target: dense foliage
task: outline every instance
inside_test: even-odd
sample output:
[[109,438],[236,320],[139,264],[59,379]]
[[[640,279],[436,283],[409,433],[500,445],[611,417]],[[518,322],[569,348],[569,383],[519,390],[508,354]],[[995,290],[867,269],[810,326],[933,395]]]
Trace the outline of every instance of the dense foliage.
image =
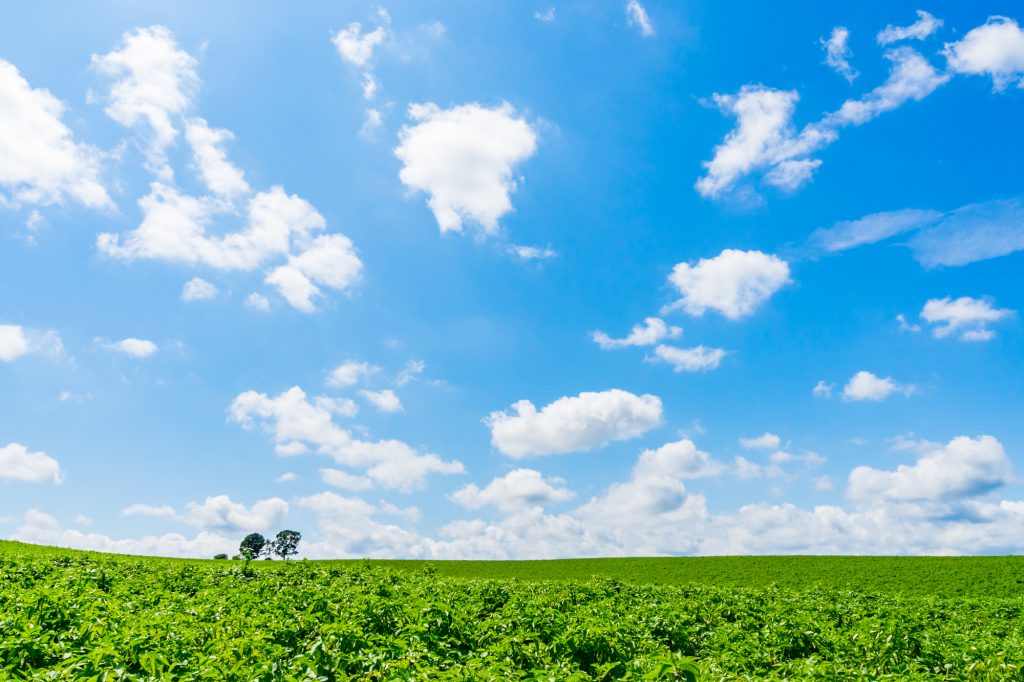
[[703,679],[1021,679],[1024,662],[1024,597],[1015,590],[949,597],[819,587],[657,585],[600,577],[562,581],[443,577],[430,563],[397,571],[374,562],[266,562],[182,561],[89,554],[0,543],[0,678],[33,679],[492,680],[685,679],[688,658],[701,667]]

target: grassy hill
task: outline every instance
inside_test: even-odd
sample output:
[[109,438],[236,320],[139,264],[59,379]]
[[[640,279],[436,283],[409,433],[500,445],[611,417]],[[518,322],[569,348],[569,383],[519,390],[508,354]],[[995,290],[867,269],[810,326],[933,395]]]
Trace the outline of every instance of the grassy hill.
[[740,557],[687,559],[617,559],[517,562],[306,561],[244,562],[118,556],[0,541],[0,679],[208,680],[594,680],[689,679],[695,664],[703,679],[938,680],[965,679],[1024,679],[1024,560],[1014,557],[958,558]]

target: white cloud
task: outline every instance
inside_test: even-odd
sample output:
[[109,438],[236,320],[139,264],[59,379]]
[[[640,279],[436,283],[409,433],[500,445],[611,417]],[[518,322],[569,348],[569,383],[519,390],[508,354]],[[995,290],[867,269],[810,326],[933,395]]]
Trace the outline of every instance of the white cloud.
[[365,476],[361,476],[353,475],[338,469],[328,468],[321,468],[319,472],[324,483],[333,487],[355,491],[361,491],[373,488],[373,481]]
[[494,479],[482,489],[474,484],[467,485],[453,493],[450,497],[460,505],[469,509],[479,509],[485,506],[493,506],[503,513],[509,513],[533,506],[545,506],[574,499],[575,495],[572,491],[559,485],[562,481],[544,478],[540,472],[529,469],[517,469],[509,472],[506,476]]
[[922,454],[914,464],[898,466],[894,471],[880,470],[864,466],[857,467],[850,472],[847,495],[854,500],[868,502],[883,500],[899,502],[916,501],[942,501],[980,495],[1010,482],[1012,465],[1001,444],[993,436],[982,436],[976,439],[960,435],[944,445],[938,445]]
[[939,73],[923,56],[910,48],[898,47],[887,51],[884,56],[893,63],[887,81],[861,98],[847,100],[837,111],[830,114],[822,121],[823,125],[836,128],[851,125],[861,125],[875,118],[881,114],[898,108],[910,100],[919,101],[926,97],[951,78],[948,74]]
[[921,230],[910,239],[910,246],[916,260],[927,268],[943,266],[960,266],[1009,254],[1024,249],[1024,202],[1018,199],[992,201],[964,206],[949,213],[933,225]]
[[[253,194],[241,171],[230,162],[223,145],[234,137],[231,131],[211,128],[204,118],[186,116],[199,83],[195,59],[178,48],[170,31],[158,25],[125,34],[121,50],[93,58],[95,68],[117,79],[112,88],[107,113],[126,126],[146,123],[155,132],[146,149],[149,169],[157,176],[146,195],[137,200],[143,217],[139,227],[124,234],[101,233],[96,242],[99,252],[124,260],[154,259],[210,267],[221,270],[255,270],[276,261],[285,263],[267,271],[264,282],[276,288],[291,305],[304,312],[312,312],[322,287],[345,291],[359,281],[363,267],[350,240],[342,234],[314,234],[326,228],[326,221],[310,203],[278,186]],[[207,196],[184,195],[174,184],[174,173],[165,151],[178,134],[183,126],[193,153],[195,171],[211,193]],[[215,224],[220,217],[241,214],[245,224],[234,232]],[[251,299],[259,309],[261,299]]]
[[92,55],[92,65],[96,70],[117,80],[111,88],[106,113],[117,122],[129,128],[146,122],[154,135],[146,151],[152,171],[164,181],[170,181],[174,174],[166,160],[166,149],[175,139],[179,132],[172,118],[181,115],[190,108],[199,85],[199,79],[196,73],[197,61],[185,51],[179,49],[170,31],[162,26],[138,28],[123,35],[120,48],[105,55]]
[[249,294],[245,300],[245,306],[253,310],[262,311],[268,311],[270,307],[270,302],[266,297],[256,292],[253,292]]
[[373,505],[359,498],[344,497],[333,492],[324,492],[297,499],[296,504],[317,514],[319,522],[319,539],[306,543],[304,551],[308,556],[325,558],[392,557],[418,555],[416,534],[393,524],[382,523],[373,517],[379,511],[389,512],[394,507],[379,510]]
[[120,341],[114,342],[107,342],[99,341],[105,348],[138,358],[146,358],[158,352],[159,348],[154,342],[145,339],[127,338]]
[[379,411],[387,413],[394,413],[403,412],[404,410],[400,400],[393,390],[389,389],[378,390],[380,391],[362,390],[358,393]]
[[83,514],[78,514],[74,519],[74,524],[79,526],[88,527],[93,525],[93,520],[89,517]]
[[294,387],[272,398],[256,391],[248,391],[238,395],[229,408],[229,418],[246,428],[252,428],[258,423],[266,426],[278,444],[309,443],[321,453],[348,467],[364,469],[367,476],[376,483],[385,487],[408,491],[420,487],[427,476],[432,473],[451,474],[464,472],[464,466],[458,461],[445,461],[434,454],[424,454],[398,440],[363,441],[352,437],[350,433],[334,423],[330,407],[318,398],[311,403],[300,387]]
[[735,456],[733,463],[733,470],[736,477],[742,479],[750,479],[760,477],[762,473],[762,469],[760,465],[741,456]]
[[866,244],[874,243],[902,233],[913,231],[932,224],[942,218],[942,213],[931,210],[906,209],[902,210],[871,214],[855,220],[837,222],[832,227],[818,229],[810,237],[812,243],[828,252],[838,252]]
[[550,246],[542,247],[512,244],[508,247],[507,252],[516,258],[522,261],[543,260],[547,260],[555,258],[558,254]]
[[9,191],[9,199],[0,194],[0,206],[6,203],[50,204],[63,202],[65,198],[70,198],[90,208],[113,208],[113,203],[99,179],[101,154],[93,147],[75,142],[72,132],[62,121],[65,105],[45,89],[34,89],[12,64],[0,59],[0,98],[3,102],[0,112],[0,187]]
[[383,126],[383,117],[380,109],[371,108],[367,108],[364,122],[358,133],[361,138],[368,139],[372,139]]
[[554,7],[550,7],[543,11],[535,11],[533,15],[535,19],[545,23],[551,23],[555,21],[556,17],[556,10]]
[[756,251],[746,251],[727,249],[714,258],[703,258],[695,265],[680,263],[675,266],[669,280],[683,297],[667,309],[680,308],[692,315],[701,316],[708,310],[718,311],[727,318],[735,320],[753,314],[758,306],[791,281],[789,264],[776,256]]
[[791,122],[799,96],[796,91],[781,90],[758,85],[744,85],[736,95],[713,94],[712,100],[719,109],[737,119],[737,125],[714,150],[712,160],[703,163],[707,173],[696,181],[695,187],[702,196],[716,198],[728,195],[742,178],[755,172],[765,171],[764,182],[792,192],[808,181],[821,162],[809,155],[837,140],[841,129],[853,125],[860,125],[911,100],[921,100],[950,79],[948,75],[937,72],[925,58],[910,48],[898,47],[887,51],[884,56],[893,63],[886,82],[860,98],[849,99],[837,110],[797,131]]
[[0,325],[0,361],[10,362],[30,352],[30,344],[23,328],[19,325]]
[[103,552],[149,556],[198,557],[211,557],[218,553],[231,553],[237,551],[238,539],[234,537],[229,538],[210,532],[201,532],[191,539],[174,532],[159,536],[148,535],[137,539],[114,539],[98,533],[85,533],[76,529],[62,529],[55,517],[35,509],[29,509],[24,516],[24,524],[17,529],[12,538],[20,541],[62,547],[68,547]]
[[127,516],[142,516],[158,518],[177,519],[177,514],[173,507],[166,505],[157,506],[139,503],[123,508],[121,514]]
[[379,372],[381,368],[365,362],[361,362],[353,360],[347,360],[333,369],[328,375],[326,382],[329,386],[336,387],[348,387],[356,385],[359,381]]
[[924,267],[960,266],[1009,254],[1024,249],[1024,202],[1017,198],[967,205],[946,213],[930,210],[909,209],[872,214],[856,220],[838,222],[830,228],[817,229],[809,239],[811,246],[830,253],[877,242],[902,233],[915,232],[907,242],[915,259]]
[[23,445],[16,443],[11,443],[0,448],[0,480],[40,483],[50,483],[56,485],[62,484],[64,476],[58,461],[43,452],[31,452]]
[[409,360],[404,368],[397,376],[394,381],[395,385],[402,386],[407,384],[423,373],[426,367],[426,362],[419,360]]
[[702,345],[686,349],[660,344],[654,350],[653,360],[664,362],[672,365],[675,372],[700,372],[709,371],[717,368],[727,353],[723,348],[712,348]]
[[812,395],[816,398],[832,398],[832,391],[835,385],[830,383],[827,383],[823,380],[819,380],[818,382],[812,390]]
[[[736,95],[713,94],[712,100],[721,111],[736,117],[737,125],[714,150],[713,160],[702,163],[707,172],[694,186],[703,197],[716,198],[731,190],[740,178],[756,170],[777,165],[795,158],[805,156],[835,137],[835,132],[809,126],[800,134],[796,133],[791,121],[799,96],[797,92],[774,89],[758,85],[744,85]],[[793,178],[791,172],[784,177]]]
[[399,144],[393,152],[403,163],[399,179],[410,188],[428,194],[428,203],[442,232],[462,232],[466,220],[476,224],[487,234],[498,232],[500,218],[512,210],[510,195],[517,187],[513,169],[535,153],[537,136],[532,127],[507,102],[491,109],[474,103],[442,110],[435,103],[411,104],[408,114],[414,123],[403,127],[399,134]]
[[303,312],[313,312],[316,308],[311,298],[322,293],[317,284],[338,290],[348,289],[360,280],[363,266],[350,239],[344,235],[335,234],[316,237],[300,254],[288,257],[288,264],[274,268],[265,278],[265,282],[277,288],[280,294],[294,307]]
[[201,503],[189,502],[185,521],[203,530],[220,530],[232,532],[270,531],[278,527],[287,515],[289,510],[288,502],[276,497],[258,501],[248,508],[242,503],[232,501],[227,495],[209,496]]
[[915,392],[915,387],[911,385],[903,385],[898,383],[890,377],[881,378],[868,371],[862,371],[855,373],[844,387],[843,392],[843,399],[847,401],[871,401],[878,402],[884,400],[894,393],[898,392],[908,396]]
[[341,58],[356,67],[363,68],[367,66],[372,58],[374,49],[387,38],[386,28],[379,26],[371,32],[364,32],[361,23],[353,22],[333,36],[332,40]]
[[994,91],[1001,91],[1015,82],[1018,87],[1024,87],[1024,33],[1015,20],[1006,17],[993,16],[984,24],[971,30],[959,41],[946,44],[944,51],[950,70],[957,73],[977,75],[987,75],[992,78]]
[[950,297],[939,299],[931,299],[926,302],[921,313],[921,318],[933,325],[932,334],[936,339],[959,333],[960,340],[969,341],[986,341],[994,337],[994,332],[987,328],[989,324],[1006,318],[1014,314],[1013,310],[996,308],[987,300],[964,296],[954,300]]
[[920,325],[909,323],[904,314],[900,313],[896,317],[899,327],[898,327],[901,332],[912,333],[917,333],[921,331]]
[[751,438],[740,438],[738,442],[745,449],[774,449],[780,447],[781,441],[779,436],[770,432],[766,432],[760,436]]
[[182,300],[187,301],[204,300],[208,300],[216,297],[219,292],[216,286],[205,280],[195,276],[184,285],[181,295]]
[[611,442],[631,439],[640,436],[660,424],[662,419],[662,404],[660,398],[649,394],[638,396],[620,389],[613,389],[601,392],[582,392],[577,396],[560,398],[539,410],[528,400],[520,400],[512,405],[512,412],[494,411],[483,421],[491,429],[492,443],[503,454],[516,459],[534,456],[586,451],[599,448]]
[[668,477],[685,480],[719,476],[728,469],[724,464],[712,458],[709,454],[698,449],[690,439],[683,439],[678,441],[667,443],[654,450],[644,450],[640,455],[633,472],[634,479],[652,479],[662,477]]
[[842,26],[836,26],[832,30],[828,39],[821,38],[820,42],[826,53],[826,64],[850,83],[860,74],[848,63],[852,53],[848,44],[849,32],[847,28]]
[[909,39],[923,40],[932,34],[945,23],[924,10],[916,10],[918,18],[914,24],[904,27],[889,25],[877,34],[876,39],[879,45],[886,45],[896,42]]
[[228,198],[249,193],[250,188],[241,171],[229,161],[221,145],[235,137],[230,131],[222,129],[211,129],[206,121],[200,117],[187,122],[186,137],[193,150],[194,161],[199,170],[201,178],[210,191],[217,195]]
[[665,339],[675,339],[681,336],[683,330],[679,327],[669,325],[659,318],[655,317],[647,317],[642,324],[633,325],[628,337],[616,339],[601,331],[592,332],[592,340],[605,350],[634,346],[647,346],[656,344]]
[[638,28],[644,37],[654,36],[655,32],[646,9],[636,0],[629,0],[625,7],[627,18],[627,24]]
[[275,479],[275,482],[282,483],[290,482],[298,479],[298,475],[293,472],[286,472]]

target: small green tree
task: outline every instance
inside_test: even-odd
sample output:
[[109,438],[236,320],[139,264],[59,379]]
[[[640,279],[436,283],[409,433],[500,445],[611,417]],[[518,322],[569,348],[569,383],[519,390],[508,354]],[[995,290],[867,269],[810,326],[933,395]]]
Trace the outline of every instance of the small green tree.
[[293,530],[282,530],[277,535],[273,543],[273,552],[285,560],[290,556],[297,554],[297,548],[301,538],[301,533]]
[[239,549],[241,555],[250,558],[258,558],[267,548],[267,541],[265,537],[258,533],[251,533],[242,540]]
[[219,553],[214,556],[214,560],[227,560],[229,556],[225,553]]

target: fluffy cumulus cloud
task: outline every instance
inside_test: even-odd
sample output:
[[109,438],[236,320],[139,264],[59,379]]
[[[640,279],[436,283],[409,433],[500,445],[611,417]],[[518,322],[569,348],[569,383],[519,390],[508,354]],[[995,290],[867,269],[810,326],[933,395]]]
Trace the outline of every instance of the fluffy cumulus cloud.
[[847,493],[852,499],[863,502],[883,500],[891,502],[941,502],[972,497],[985,493],[1010,482],[1012,470],[1011,462],[998,440],[991,436],[975,438],[960,436],[943,445],[935,444],[923,452],[914,464],[900,464],[895,470],[881,470],[863,466],[857,467],[850,472]]
[[655,32],[653,25],[645,8],[638,0],[629,0],[625,5],[628,25],[636,28],[645,37],[653,36]]
[[537,143],[537,133],[507,102],[491,109],[476,103],[442,109],[432,103],[410,105],[408,114],[414,123],[402,127],[394,153],[401,162],[400,181],[410,188],[428,195],[427,203],[434,215],[442,233],[463,231],[467,222],[477,225],[486,235],[498,232],[500,218],[512,210],[511,195],[517,187],[514,168],[534,154]]
[[384,389],[379,391],[367,390],[362,390],[358,393],[379,411],[387,413],[396,413],[404,411],[404,409],[399,398],[392,389]]
[[660,424],[662,420],[662,402],[657,396],[647,394],[639,396],[617,388],[601,392],[584,392],[576,396],[560,398],[539,410],[528,400],[520,400],[512,405],[511,411],[494,411],[484,421],[491,430],[492,444],[503,454],[516,459],[535,456],[594,450],[614,441],[626,440],[640,436]]
[[916,10],[918,20],[908,26],[900,26],[888,25],[876,35],[876,39],[879,45],[887,45],[897,42],[910,39],[923,40],[931,35],[945,23],[924,10]]
[[1014,314],[1013,310],[996,308],[990,301],[965,296],[955,299],[949,297],[927,300],[921,313],[921,318],[932,325],[932,333],[935,338],[943,338],[953,334],[963,341],[988,341],[995,337],[995,332],[989,328],[990,324],[1006,318]]
[[288,502],[276,497],[258,501],[249,507],[233,500],[226,495],[210,496],[202,502],[188,502],[187,511],[183,516],[186,522],[202,530],[241,533],[257,531],[267,532],[279,527],[289,512]]
[[675,372],[704,372],[716,369],[727,354],[727,350],[700,345],[690,348],[681,348],[660,343],[654,350],[648,361],[669,363]]
[[534,506],[546,506],[574,499],[575,493],[562,486],[564,481],[553,479],[545,479],[540,472],[529,469],[516,469],[504,476],[493,480],[482,489],[474,484],[468,485],[452,493],[451,498],[465,508],[475,510],[487,506],[494,507],[503,513],[510,513]]
[[852,52],[848,44],[849,30],[842,26],[836,26],[832,30],[828,39],[822,38],[820,42],[826,53],[826,64],[844,78],[851,83],[859,74],[849,63]]
[[592,332],[592,339],[603,349],[607,350],[635,346],[647,346],[654,345],[666,339],[674,339],[680,337],[683,331],[680,327],[668,325],[658,317],[647,317],[642,324],[634,325],[627,336],[619,339],[613,338],[601,331]]
[[791,282],[789,264],[777,256],[756,251],[746,251],[727,249],[716,257],[700,259],[695,265],[678,263],[669,277],[669,281],[683,297],[667,309],[681,309],[692,315],[701,316],[708,310],[714,310],[733,320],[752,315],[759,306],[781,288]]
[[0,480],[36,483],[47,483],[58,485],[63,481],[64,476],[58,461],[43,452],[30,452],[27,447],[17,443],[11,443],[0,448]]
[[946,44],[944,51],[950,70],[958,73],[974,75],[985,75],[992,79],[993,89],[998,92],[1013,84],[1019,87],[1024,87],[1024,33],[1015,20],[1005,17],[995,16],[989,18],[985,24],[971,30],[959,41]]
[[92,147],[76,142],[71,130],[63,123],[64,105],[46,89],[32,87],[14,65],[0,59],[0,192],[0,206],[6,203],[46,204],[63,202],[71,199],[91,208],[113,208],[113,203],[99,179],[102,154]]
[[883,401],[893,394],[898,392],[908,396],[916,390],[914,386],[900,384],[890,377],[880,377],[869,371],[862,370],[854,374],[844,387],[842,395],[844,400],[853,402],[860,401],[869,401],[878,402]]
[[387,37],[387,31],[383,26],[379,26],[372,31],[364,31],[362,24],[358,22],[354,22],[335,34],[332,40],[341,58],[346,62],[360,68],[368,66],[376,47],[384,42]]
[[125,516],[142,516],[156,518],[177,519],[178,515],[174,508],[169,505],[153,505],[142,503],[138,503],[127,506],[121,510],[121,514]]
[[19,325],[0,325],[0,361],[6,362],[10,362],[30,352],[30,345],[24,329]]
[[194,277],[184,285],[181,295],[182,300],[187,301],[209,300],[215,298],[219,293],[217,287],[202,278]]
[[334,387],[348,387],[356,385],[361,380],[379,372],[381,368],[371,364],[354,360],[346,360],[328,373],[327,384]]
[[[862,125],[882,114],[896,109],[911,101],[920,101],[949,80],[950,76],[938,70],[921,54],[905,45],[887,49],[883,56],[891,63],[889,74],[885,82],[859,97],[848,99],[836,110],[798,130],[792,122],[799,97],[798,92],[750,84],[744,86],[734,95],[715,93],[711,101],[724,113],[736,119],[736,125],[714,149],[711,160],[704,162],[705,173],[694,186],[701,195],[710,198],[730,196],[744,177],[756,173],[763,173],[762,181],[785,191],[794,191],[810,180],[822,162],[812,154],[836,141],[844,128]],[[854,74],[845,58],[847,35],[838,27],[824,44],[827,52],[827,62],[850,79]]]
[[69,547],[104,552],[152,556],[191,557],[210,557],[217,553],[237,553],[238,538],[207,531],[198,532],[192,539],[177,533],[170,533],[162,535],[149,535],[139,538],[115,539],[99,533],[85,533],[77,529],[62,528],[56,518],[37,509],[31,509],[25,513],[22,525],[17,528],[11,538],[19,541],[63,547]]
[[105,348],[137,358],[146,358],[158,352],[159,348],[154,342],[146,339],[131,338],[127,338],[122,340],[114,342],[105,342],[101,340],[100,342]]
[[166,149],[180,134],[173,118],[183,114],[190,108],[200,81],[196,73],[197,60],[178,47],[170,31],[161,25],[134,29],[124,34],[119,48],[105,55],[92,55],[92,66],[101,73],[116,80],[109,93],[109,103],[105,110],[115,121],[127,127],[146,125],[151,135],[147,150],[148,159],[154,171],[161,179],[170,180],[174,172],[167,163]]
[[[234,138],[229,130],[212,128],[205,119],[189,116],[199,81],[196,60],[178,46],[169,30],[156,26],[126,33],[118,50],[93,58],[94,68],[114,79],[106,112],[120,124],[144,130],[147,165],[155,176],[147,193],[137,201],[143,218],[138,227],[124,234],[103,233],[97,237],[97,248],[106,255],[123,260],[153,259],[224,270],[250,271],[267,267],[265,279],[290,305],[304,312],[312,312],[323,288],[346,291],[360,281],[362,264],[351,241],[342,234],[322,234],[327,222],[310,203],[278,186],[254,193],[242,173],[229,159],[224,145]],[[185,193],[176,186],[174,170],[166,152],[182,130],[193,155],[193,169],[209,193],[200,197]],[[221,218],[233,218],[240,213],[245,223],[233,232],[219,224]]]
[[363,470],[366,476],[379,486],[407,491],[420,487],[430,473],[454,474],[464,472],[461,462],[443,460],[435,454],[419,452],[404,442],[396,440],[365,441],[353,437],[350,432],[337,425],[333,419],[335,402],[330,399],[316,398],[311,402],[301,388],[294,387],[274,397],[253,391],[247,391],[237,396],[229,408],[229,418],[246,428],[262,425],[271,432],[277,444],[298,451],[290,454],[300,454],[306,446],[313,446],[316,451],[351,469]]
[[760,436],[749,438],[739,438],[739,444],[745,449],[776,449],[781,445],[781,440],[779,436],[770,432],[766,432]]

